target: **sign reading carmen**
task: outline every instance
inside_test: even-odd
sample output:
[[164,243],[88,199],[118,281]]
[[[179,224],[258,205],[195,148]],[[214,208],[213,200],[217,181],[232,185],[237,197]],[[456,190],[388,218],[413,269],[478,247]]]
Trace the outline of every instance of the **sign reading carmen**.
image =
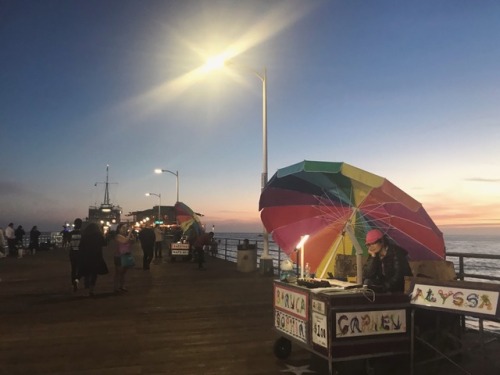
[[496,316],[498,303],[499,293],[495,291],[467,289],[455,287],[419,284],[415,284],[412,294],[411,301],[412,304],[458,311],[463,311],[480,314]]
[[400,309],[398,310],[370,311],[336,313],[335,317],[336,323],[336,337],[341,338],[361,336],[389,334],[406,333],[406,310]]

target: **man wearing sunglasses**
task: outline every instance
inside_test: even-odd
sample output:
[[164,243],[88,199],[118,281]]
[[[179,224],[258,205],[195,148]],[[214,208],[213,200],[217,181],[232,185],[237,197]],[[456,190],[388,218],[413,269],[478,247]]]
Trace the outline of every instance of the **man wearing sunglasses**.
[[366,245],[369,254],[368,259],[363,269],[363,284],[377,292],[404,292],[404,277],[413,275],[412,274],[407,258],[407,252],[401,248],[388,241],[387,237],[378,229],[373,229],[368,232],[366,236]]

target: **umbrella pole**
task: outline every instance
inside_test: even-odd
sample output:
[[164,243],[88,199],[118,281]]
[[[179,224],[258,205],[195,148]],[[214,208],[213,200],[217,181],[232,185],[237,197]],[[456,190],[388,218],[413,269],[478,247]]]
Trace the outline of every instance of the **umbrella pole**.
[[356,277],[357,281],[358,284],[362,284],[363,280],[361,279],[363,278],[362,271],[362,261],[363,251],[353,231],[352,227],[350,223],[346,223],[345,229],[356,250],[356,261],[357,273]]

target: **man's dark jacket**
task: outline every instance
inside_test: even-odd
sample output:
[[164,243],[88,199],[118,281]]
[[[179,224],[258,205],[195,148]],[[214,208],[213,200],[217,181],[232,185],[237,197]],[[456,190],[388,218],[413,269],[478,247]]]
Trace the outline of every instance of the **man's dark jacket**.
[[363,274],[364,284],[365,284],[381,292],[404,292],[404,276],[411,276],[412,274],[407,258],[407,252],[403,249],[392,244],[389,244],[386,255],[382,260],[378,255],[374,257],[369,256],[367,261],[363,269]]

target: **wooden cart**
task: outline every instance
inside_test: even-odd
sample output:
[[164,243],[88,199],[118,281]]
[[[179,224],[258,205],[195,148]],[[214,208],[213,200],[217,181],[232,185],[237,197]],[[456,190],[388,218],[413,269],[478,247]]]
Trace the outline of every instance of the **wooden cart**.
[[410,354],[411,347],[410,312],[410,301],[408,295],[403,293],[392,293],[376,294],[365,288],[346,289],[335,287],[310,289],[296,284],[279,281],[274,281],[274,327],[280,336],[275,343],[274,352],[278,358],[285,358],[290,355],[293,343],[303,347],[328,361],[329,374],[333,374],[334,367],[337,362],[400,354]]

